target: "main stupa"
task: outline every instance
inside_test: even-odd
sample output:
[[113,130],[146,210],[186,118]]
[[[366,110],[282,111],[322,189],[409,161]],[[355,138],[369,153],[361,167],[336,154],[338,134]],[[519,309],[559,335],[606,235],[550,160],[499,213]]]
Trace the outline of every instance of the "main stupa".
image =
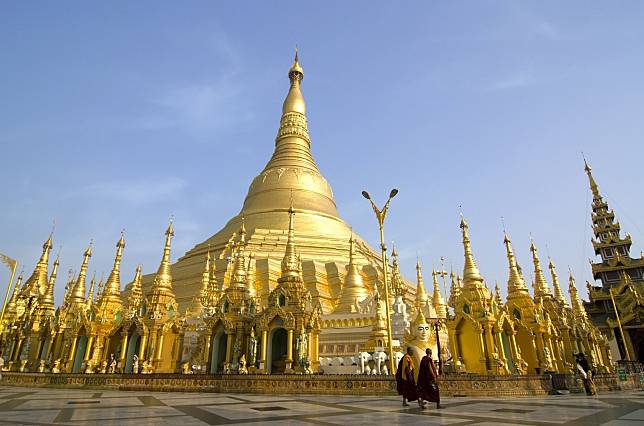
[[[252,181],[240,212],[228,221],[222,229],[187,252],[172,265],[173,286],[180,311],[184,312],[200,289],[204,263],[209,250],[215,260],[217,281],[225,286],[230,274],[230,243],[237,236],[243,220],[246,231],[246,252],[251,254],[252,284],[257,294],[263,301],[277,284],[286,245],[289,219],[288,209],[292,205],[296,214],[295,241],[301,256],[304,283],[312,295],[313,303],[320,306],[325,316],[341,312],[355,312],[356,294],[364,300],[373,294],[376,285],[382,286],[381,257],[373,248],[352,232],[351,227],[339,216],[331,187],[320,171],[312,155],[306,113],[306,106],[301,89],[304,73],[296,52],[294,62],[288,72],[290,87],[284,102],[273,155],[264,168]],[[147,292],[154,279],[154,273],[143,277],[143,292]],[[351,271],[351,290],[343,291],[347,271]],[[371,321],[359,322],[368,330]],[[414,287],[406,283],[411,293],[408,297],[413,297]],[[353,238],[354,252],[350,257],[350,245]],[[370,210],[365,204],[365,214],[369,216]],[[348,268],[351,259],[356,267]],[[355,276],[356,269],[360,276]]]

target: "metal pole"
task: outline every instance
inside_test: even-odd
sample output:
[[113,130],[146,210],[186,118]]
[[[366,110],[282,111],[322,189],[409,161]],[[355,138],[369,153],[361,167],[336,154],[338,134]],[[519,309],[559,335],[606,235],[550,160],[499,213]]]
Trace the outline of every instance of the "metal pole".
[[624,346],[624,348],[626,355],[628,361],[631,361],[630,353],[629,352],[628,345],[626,341],[622,326],[618,310],[617,309],[614,297],[612,290],[612,286],[609,290],[613,307],[615,312],[616,318],[622,339]]
[[443,365],[443,363],[441,355],[441,346],[439,334],[439,329],[440,321],[438,320],[434,322],[435,333],[437,345],[437,352],[438,350],[437,358],[438,356],[439,369],[438,371],[439,375],[442,375]]
[[16,261],[13,266],[9,283],[8,284],[7,289],[4,300],[1,313],[0,314],[0,331],[2,331],[3,327],[2,322],[4,318],[4,315],[7,302],[9,297],[10,291],[17,267],[18,262]]
[[385,302],[387,325],[387,332],[389,345],[388,346],[388,353],[391,365],[391,370],[395,375],[397,367],[395,364],[393,354],[393,347],[392,334],[390,310],[389,292],[388,275],[388,265],[386,253],[386,247],[384,237],[384,215],[378,215],[379,226],[380,228],[381,248],[383,264],[383,278],[385,293]]

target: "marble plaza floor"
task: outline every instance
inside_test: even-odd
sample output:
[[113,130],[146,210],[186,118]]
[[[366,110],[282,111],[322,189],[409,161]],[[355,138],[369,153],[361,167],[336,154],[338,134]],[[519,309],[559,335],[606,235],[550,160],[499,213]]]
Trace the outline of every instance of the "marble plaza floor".
[[433,405],[422,411],[414,404],[404,409],[399,398],[366,396],[319,396],[311,395],[291,396],[244,394],[223,394],[160,392],[128,392],[21,388],[0,386],[0,424],[46,425],[51,424],[81,425],[86,424],[115,425],[178,425],[182,426],[203,425],[349,425],[353,426],[420,425],[604,425],[614,426],[632,424],[644,425],[644,392],[606,393],[595,398],[578,395],[514,398],[445,398],[443,410],[436,410]]

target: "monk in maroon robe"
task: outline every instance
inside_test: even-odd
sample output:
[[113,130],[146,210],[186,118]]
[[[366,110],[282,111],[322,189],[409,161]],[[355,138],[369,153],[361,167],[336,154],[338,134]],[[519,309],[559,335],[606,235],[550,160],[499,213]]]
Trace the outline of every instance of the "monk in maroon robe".
[[428,347],[426,350],[426,356],[424,356],[420,363],[418,381],[417,385],[418,389],[418,394],[419,400],[423,401],[436,402],[438,409],[442,408],[440,404],[440,398],[437,380],[438,375],[432,358],[432,351]]
[[411,348],[407,348],[407,353],[402,358],[399,363],[396,373],[397,388],[398,394],[403,396],[403,406],[408,406],[407,401],[419,401],[419,406],[422,406],[422,401],[418,399],[417,390],[414,377],[416,367],[412,356],[413,352]]

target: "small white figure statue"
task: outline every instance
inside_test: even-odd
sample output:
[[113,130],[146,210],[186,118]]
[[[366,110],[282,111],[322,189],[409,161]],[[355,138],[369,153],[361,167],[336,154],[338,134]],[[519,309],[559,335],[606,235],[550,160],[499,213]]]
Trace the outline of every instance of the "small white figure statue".
[[86,367],[84,371],[85,374],[92,374],[94,373],[93,362],[92,360],[89,360],[86,365]]
[[101,364],[100,374],[106,374],[107,372],[108,366],[108,362],[105,360],[103,360]]
[[60,359],[56,359],[58,360],[55,360],[52,368],[51,371],[53,374],[57,374],[60,373]]
[[132,374],[138,374],[139,372],[139,358],[135,353],[133,356]]

